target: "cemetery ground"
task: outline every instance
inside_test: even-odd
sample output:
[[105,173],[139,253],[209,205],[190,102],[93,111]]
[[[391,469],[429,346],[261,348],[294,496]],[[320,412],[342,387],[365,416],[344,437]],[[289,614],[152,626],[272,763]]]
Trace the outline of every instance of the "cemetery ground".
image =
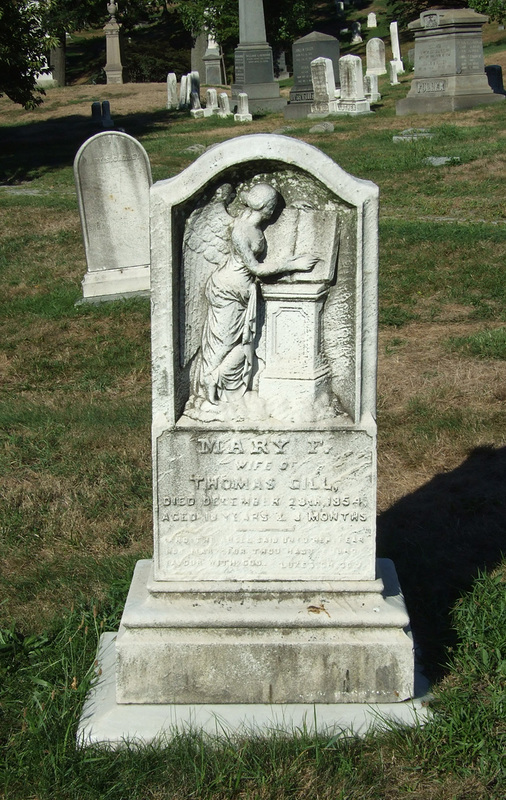
[[[505,496],[506,444],[506,197],[506,103],[436,116],[395,117],[394,102],[407,94],[409,75],[397,87],[380,78],[382,99],[371,116],[333,119],[333,133],[309,133],[313,120],[285,123],[281,114],[258,117],[244,126],[218,119],[195,120],[165,109],[165,85],[81,86],[50,90],[42,108],[28,113],[1,98],[0,204],[1,450],[0,536],[2,549],[0,646],[1,716],[0,794],[6,798],[153,798],[284,798],[460,800],[503,799],[506,793],[506,561]],[[425,727],[391,728],[363,739],[316,737],[301,729],[290,738],[274,734],[265,738],[205,740],[197,733],[177,737],[167,745],[109,753],[96,748],[77,751],[74,732],[91,678],[97,638],[103,630],[116,630],[136,559],[151,555],[149,302],[143,300],[76,306],[86,268],[71,161],[81,143],[92,134],[90,103],[109,98],[116,126],[139,138],[151,159],[154,181],[175,175],[199,155],[188,147],[203,148],[233,136],[279,130],[318,146],[351,174],[374,181],[380,188],[380,327],[378,401],[378,554],[395,560],[424,669],[434,686],[433,718]],[[410,127],[430,129],[432,138],[394,144],[391,137]],[[451,157],[446,167],[426,164],[429,156]]]

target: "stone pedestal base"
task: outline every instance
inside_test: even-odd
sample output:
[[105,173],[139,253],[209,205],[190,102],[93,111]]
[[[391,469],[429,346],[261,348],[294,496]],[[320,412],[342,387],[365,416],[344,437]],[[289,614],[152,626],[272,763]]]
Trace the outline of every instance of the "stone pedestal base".
[[107,633],[102,635],[97,656],[97,672],[99,676],[87,698],[77,732],[77,744],[82,747],[105,743],[109,748],[118,749],[130,741],[142,746],[154,742],[168,742],[179,733],[200,731],[212,737],[253,736],[277,734],[296,735],[302,731],[312,734],[317,733],[326,736],[364,736],[368,731],[388,728],[391,724],[408,725],[421,725],[428,719],[428,683],[420,672],[416,673],[416,699],[393,703],[303,704],[179,704],[135,705],[117,704],[115,697],[115,649],[116,633]]
[[344,114],[355,115],[367,113],[371,113],[369,100],[364,99],[355,101],[349,100],[338,100],[337,103],[336,114]]
[[367,99],[352,101],[354,100],[344,100],[338,99],[329,103],[327,109],[319,109],[315,107],[317,104],[312,105],[313,110],[308,114],[308,118],[321,119],[329,116],[340,115],[357,115],[367,113],[372,113],[370,107],[370,103]]
[[116,748],[128,740],[147,743],[160,738],[171,739],[178,731],[197,730],[216,735],[267,735],[272,732],[292,733],[302,729],[327,735],[365,734],[369,729],[387,726],[391,722],[418,724],[427,718],[427,681],[418,671],[415,675],[412,639],[406,630],[407,616],[392,562],[378,560],[381,577],[374,581],[343,583],[340,593],[333,584],[325,593],[315,586],[283,591],[238,592],[199,592],[197,583],[193,593],[173,591],[153,594],[149,561],[138,562],[119,633],[102,635],[97,661],[101,676],[86,700],[77,735],[81,746],[104,742]]
[[188,590],[176,584],[171,591],[150,579],[151,561],[140,561],[136,568],[116,643],[116,700],[120,703],[153,704],[211,704],[361,703],[402,701],[414,695],[414,662],[412,641],[406,632],[409,622],[393,564],[381,559],[378,563],[380,577],[374,581],[351,581],[329,584],[324,588],[304,582],[286,583],[280,587],[271,582],[243,592],[231,583],[211,589],[197,583]]
[[284,98],[280,96],[280,91],[278,83],[273,80],[273,83],[235,84],[232,85],[232,105],[237,105],[239,92],[248,94],[248,103],[250,111],[254,113],[265,111],[280,111],[286,106],[287,102]]
[[305,118],[309,115],[311,111],[312,101],[306,102],[290,102],[285,106],[284,111],[284,115],[285,119],[300,119]]
[[121,269],[107,269],[100,271],[87,272],[82,282],[83,290],[83,302],[100,302],[104,300],[118,299],[130,296],[149,296],[150,290],[150,265],[127,267]]
[[396,114],[400,116],[411,114],[439,113],[475,107],[477,105],[499,102],[505,100],[505,95],[495,94],[489,86],[485,75],[483,80],[479,81],[480,86],[473,87],[473,80],[466,75],[467,86],[460,90],[449,85],[456,83],[458,79],[453,78],[436,80],[418,79],[413,79],[411,91],[406,98],[397,102],[396,107]]

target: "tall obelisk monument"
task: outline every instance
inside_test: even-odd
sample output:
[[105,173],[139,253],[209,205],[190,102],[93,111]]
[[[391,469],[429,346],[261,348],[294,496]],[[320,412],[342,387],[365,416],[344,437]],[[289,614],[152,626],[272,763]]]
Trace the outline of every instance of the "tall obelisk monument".
[[232,101],[237,104],[239,93],[244,92],[248,94],[250,111],[273,111],[282,109],[287,103],[280,95],[279,86],[274,77],[272,49],[267,42],[263,4],[263,0],[239,0],[239,18],[240,40],[239,45],[235,51],[235,82],[232,87]]

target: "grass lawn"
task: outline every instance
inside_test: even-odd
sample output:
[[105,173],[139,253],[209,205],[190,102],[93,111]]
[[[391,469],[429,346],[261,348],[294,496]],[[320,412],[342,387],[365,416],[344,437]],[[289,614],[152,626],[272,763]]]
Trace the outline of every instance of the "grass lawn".
[[[29,113],[0,98],[0,472],[1,603],[0,608],[0,796],[25,800],[67,799],[308,798],[335,800],[476,800],[506,797],[506,489],[506,196],[506,103],[435,116],[395,117],[395,102],[408,94],[409,74],[395,87],[380,78],[381,101],[371,116],[335,119],[333,133],[310,133],[310,120],[285,123],[281,114],[259,117],[245,125],[165,111],[164,84],[82,85],[50,90],[42,107]],[[318,146],[351,174],[377,182],[380,188],[380,319],[378,428],[378,554],[395,560],[426,673],[434,683],[433,720],[424,728],[392,729],[363,740],[313,737],[302,730],[292,737],[213,742],[195,734],[177,738],[168,746],[109,753],[94,749],[76,751],[73,738],[90,679],[99,632],[117,628],[135,561],[151,554],[149,302],[141,300],[76,308],[86,267],[72,171],[73,158],[80,144],[96,131],[91,126],[90,102],[109,98],[116,125],[141,140],[149,155],[155,181],[178,173],[197,157],[187,146],[213,144],[234,136],[279,130]],[[393,143],[392,136],[409,127],[430,128],[435,137],[410,143]],[[489,63],[502,63],[506,40],[491,27]],[[427,166],[427,156],[452,156],[449,166]]]

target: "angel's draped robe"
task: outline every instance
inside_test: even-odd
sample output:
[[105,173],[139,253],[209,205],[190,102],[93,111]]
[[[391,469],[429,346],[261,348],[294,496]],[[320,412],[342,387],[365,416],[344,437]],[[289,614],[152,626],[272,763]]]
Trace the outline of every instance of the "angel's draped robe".
[[231,231],[232,252],[225,265],[212,273],[207,282],[205,293],[208,304],[207,316],[203,328],[199,366],[196,383],[196,393],[213,401],[224,398],[224,392],[244,393],[248,390],[253,366],[257,291],[255,277],[245,264],[243,253],[246,246],[255,258],[261,257],[265,249],[265,239],[261,230],[254,226],[245,224],[239,217]]

